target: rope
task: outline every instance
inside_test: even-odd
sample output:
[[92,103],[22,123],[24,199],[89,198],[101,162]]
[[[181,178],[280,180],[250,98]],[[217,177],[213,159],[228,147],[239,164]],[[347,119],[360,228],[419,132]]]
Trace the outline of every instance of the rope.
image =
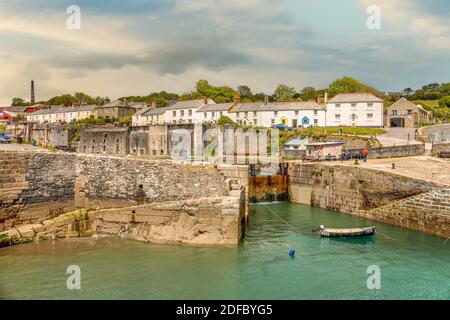
[[384,236],[389,239],[394,240],[394,239],[378,231],[375,232],[378,234],[380,234]]
[[[266,204],[262,203],[261,204],[265,207],[273,214],[277,217],[287,225],[293,230],[296,232],[298,232],[298,230],[290,224],[276,213],[269,207]],[[249,192],[251,194],[254,196],[256,196],[253,193]]]

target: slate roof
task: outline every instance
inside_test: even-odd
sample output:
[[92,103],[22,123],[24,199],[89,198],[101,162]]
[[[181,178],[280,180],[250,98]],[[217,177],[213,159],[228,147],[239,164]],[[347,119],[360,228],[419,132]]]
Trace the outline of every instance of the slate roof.
[[80,106],[76,106],[64,107],[59,106],[55,108],[38,110],[34,112],[29,114],[30,115],[39,115],[52,114],[63,113],[74,112],[93,111],[97,106],[95,105],[84,105]]
[[[178,110],[183,109],[198,108],[204,105],[204,99],[199,99],[197,100],[177,101],[176,103],[166,108],[168,109],[165,110]],[[215,102],[213,100],[209,99],[208,100],[208,104],[215,104]]]
[[221,103],[217,104],[212,104],[204,105],[197,110],[195,111],[198,112],[208,112],[227,111],[235,104],[233,103]]
[[383,102],[383,100],[377,97],[371,93],[341,93],[328,100],[328,103],[337,103],[356,102]]

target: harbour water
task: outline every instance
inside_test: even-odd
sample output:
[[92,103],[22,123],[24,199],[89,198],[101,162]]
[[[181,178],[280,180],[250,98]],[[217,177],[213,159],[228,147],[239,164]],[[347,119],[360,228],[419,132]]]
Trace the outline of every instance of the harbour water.
[[[162,245],[107,238],[92,238],[44,241],[0,249],[0,298],[5,299],[450,299],[450,241],[424,234],[322,209],[283,202],[251,205],[249,226],[245,238],[238,247],[203,247],[179,245]],[[310,230],[321,224],[332,227],[364,226],[375,225],[378,232],[375,237],[368,239],[325,239]],[[78,265],[81,271],[81,290],[68,290],[66,286],[66,268],[71,265]],[[379,266],[381,273],[381,289],[367,289],[367,280],[370,275],[366,271],[370,265]],[[287,255],[291,247],[297,251],[294,257]]]

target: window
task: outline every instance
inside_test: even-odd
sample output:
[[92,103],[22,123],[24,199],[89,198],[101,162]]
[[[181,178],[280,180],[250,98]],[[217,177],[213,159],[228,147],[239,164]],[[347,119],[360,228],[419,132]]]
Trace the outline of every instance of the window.
[[352,103],[351,106],[352,108],[356,108],[356,103]]
[[184,110],[181,110],[180,112],[180,116],[183,117],[184,115]]
[[397,115],[397,110],[392,110],[392,115]]
[[189,109],[188,114],[190,116],[192,116],[192,109]]
[[204,112],[204,118],[207,118],[207,112]]
[[335,108],[340,108],[340,104],[335,104]]
[[271,119],[271,123],[274,124],[275,122],[275,120],[273,119]]
[[188,123],[192,123],[192,119],[188,119]]
[[295,115],[298,115],[298,110],[295,110]]
[[354,121],[356,121],[357,118],[356,114],[353,113],[351,116],[351,120]]
[[369,119],[373,119],[373,113],[367,113],[367,118]]
[[239,112],[236,112],[236,116],[239,117]]
[[176,111],[173,111],[172,114],[173,117],[176,117]]
[[257,125],[257,119],[254,119],[253,122],[254,125]]
[[278,111],[274,111],[274,116],[277,116],[278,115]]
[[368,103],[367,106],[368,108],[372,108],[373,107],[373,103]]
[[317,115],[318,114],[318,110],[314,110],[314,115]]
[[248,112],[244,112],[244,116],[247,117],[248,117]]
[[335,114],[335,118],[336,120],[340,120],[341,116],[340,114]]
[[410,109],[408,109],[407,112],[408,115],[411,115],[412,114],[412,110]]
[[212,112],[211,114],[214,119],[215,113],[216,112]]
[[318,124],[318,119],[314,119],[314,124]]
[[221,110],[219,114],[221,116],[223,116],[223,112]]
[[257,116],[257,112],[255,110],[253,113],[254,118],[255,117]]

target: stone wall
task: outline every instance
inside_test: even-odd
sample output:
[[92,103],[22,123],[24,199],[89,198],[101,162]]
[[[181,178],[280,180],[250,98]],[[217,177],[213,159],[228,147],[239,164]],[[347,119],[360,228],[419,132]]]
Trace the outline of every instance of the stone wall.
[[161,243],[174,243],[220,245],[236,245],[243,236],[245,231],[245,189],[240,187],[231,191],[229,196],[196,198],[188,200],[161,202],[123,208],[105,209],[90,211],[84,209],[60,215],[55,218],[45,220],[41,222],[14,227],[0,233],[0,247],[39,240],[91,236],[95,234],[115,236],[125,239]]
[[420,134],[424,140],[424,141],[435,144],[436,143],[440,144],[441,143],[445,143],[450,142],[450,124],[448,123],[446,124],[442,124],[421,128],[419,130]]
[[449,143],[445,143],[435,144],[432,145],[432,154],[439,154],[441,152],[450,152],[450,141]]
[[98,226],[97,233],[102,234],[116,235],[122,238],[151,242],[166,243],[211,244],[231,244],[236,245],[242,237],[242,229],[241,222],[245,214],[245,210],[242,205],[245,191],[241,190],[236,194],[240,196],[215,197],[199,198],[187,200],[166,202],[116,209],[105,209],[97,212]]
[[96,154],[117,155],[124,155],[129,153],[129,127],[100,126],[96,127],[87,127],[82,130],[80,134],[80,140],[78,144],[78,153]]
[[204,165],[176,164],[167,160],[151,160],[103,156],[45,152],[0,152],[0,168],[2,175],[0,179],[0,231],[23,224],[39,222],[78,208],[105,208],[129,206],[137,202],[136,192],[141,188],[144,193],[144,203],[177,200],[210,196],[228,195],[229,188],[220,172],[212,165]]
[[[290,197],[292,202],[307,204],[335,211],[362,216],[372,219],[441,236],[448,233],[448,206],[450,202],[447,191],[440,191],[444,186],[425,181],[411,178],[379,170],[349,166],[291,163],[290,174]],[[416,222],[406,222],[408,219]]]
[[[414,156],[421,155],[425,153],[425,144],[412,144],[410,145],[391,146],[383,147],[377,147],[368,149],[368,159],[388,158],[399,157]],[[352,155],[360,149],[353,149],[349,150]]]
[[363,217],[386,223],[392,224],[411,229],[447,238],[450,237],[450,188],[441,188],[404,199],[374,209],[357,211],[356,214]]

